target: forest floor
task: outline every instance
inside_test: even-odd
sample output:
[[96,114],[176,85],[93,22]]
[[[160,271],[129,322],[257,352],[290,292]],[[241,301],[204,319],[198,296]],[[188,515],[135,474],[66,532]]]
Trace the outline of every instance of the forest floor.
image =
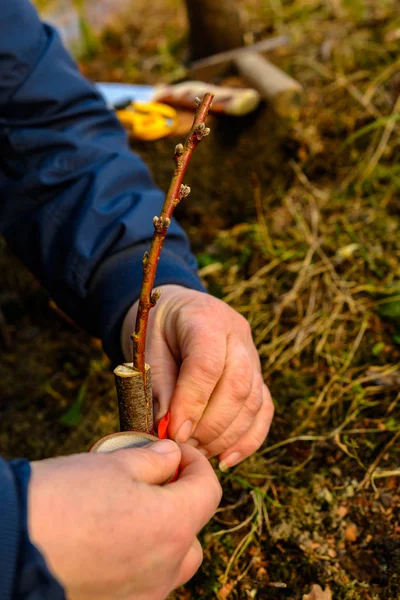
[[[244,125],[234,121],[218,125],[208,144],[217,144],[223,170],[220,187],[194,186],[190,201],[180,210],[180,220],[190,236],[199,260],[202,277],[212,293],[226,300],[250,321],[262,361],[264,376],[275,400],[276,414],[270,435],[258,453],[226,474],[219,474],[225,494],[220,509],[201,535],[205,559],[199,572],[189,584],[175,593],[176,598],[301,600],[314,583],[330,589],[334,600],[395,600],[400,598],[400,242],[399,226],[400,148],[400,13],[395,1],[243,0],[240,4],[249,43],[270,35],[289,34],[292,43],[269,57],[303,83],[307,96],[298,118],[275,129],[277,120],[267,107]],[[117,429],[117,413],[112,372],[98,342],[65,321],[50,307],[48,295],[2,244],[0,248],[1,353],[0,370],[0,451],[5,457],[22,456],[33,459],[85,450],[100,436]],[[92,79],[152,83],[169,80],[181,72],[186,50],[186,19],[180,0],[159,0],[155,14],[153,3],[136,0],[129,16],[98,38],[90,38],[80,67]],[[164,185],[172,164],[164,152],[176,142],[135,143],[135,147],[148,160],[157,181]],[[239,167],[243,156],[250,157],[250,165],[261,172],[262,202],[254,203],[250,184]],[[204,166],[212,181],[218,161],[212,160]],[[329,599],[328,594],[309,596],[315,600]],[[200,161],[194,170],[201,173]]]

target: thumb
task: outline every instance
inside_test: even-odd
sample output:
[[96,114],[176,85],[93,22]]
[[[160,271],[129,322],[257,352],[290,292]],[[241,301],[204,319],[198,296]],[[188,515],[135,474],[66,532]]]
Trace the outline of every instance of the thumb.
[[151,374],[153,397],[154,416],[156,423],[167,413],[170,403],[171,398],[174,392],[178,375],[178,369],[175,360],[168,347],[162,340],[156,340],[153,344],[149,344],[148,357],[148,362],[152,365]]
[[179,446],[172,440],[165,439],[154,442],[144,447],[120,450],[113,452],[113,456],[118,459],[123,461],[129,470],[133,480],[155,485],[163,484],[174,475],[181,461],[181,452]]

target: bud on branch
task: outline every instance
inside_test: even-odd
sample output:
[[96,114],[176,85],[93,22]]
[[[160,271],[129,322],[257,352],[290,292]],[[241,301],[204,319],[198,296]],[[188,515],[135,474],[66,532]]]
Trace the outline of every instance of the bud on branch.
[[155,305],[161,294],[159,290],[153,291],[153,287],[161,251],[171,220],[174,209],[181,199],[186,198],[190,192],[190,187],[181,183],[194,150],[202,139],[210,133],[210,129],[206,127],[204,123],[213,99],[212,94],[206,94],[201,102],[197,97],[195,101],[197,107],[196,114],[185,144],[177,144],[174,151],[175,169],[171,182],[162,210],[160,217],[155,216],[153,220],[154,230],[150,251],[145,253],[143,260],[143,279],[136,321],[135,330],[131,337],[133,344],[133,368],[141,373],[146,391],[145,351],[146,336],[150,309]]

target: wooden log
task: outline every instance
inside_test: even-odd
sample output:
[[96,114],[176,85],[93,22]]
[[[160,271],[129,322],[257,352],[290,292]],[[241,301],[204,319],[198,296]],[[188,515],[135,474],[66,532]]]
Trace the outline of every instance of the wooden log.
[[243,33],[238,10],[238,0],[185,0],[190,28],[189,42],[191,59],[195,60],[238,47],[243,46]]
[[190,79],[195,79],[203,81],[212,81],[217,77],[223,74],[233,65],[234,61],[238,54],[248,52],[266,52],[288,44],[290,39],[287,36],[284,35],[262,40],[251,45],[232,49],[192,62],[187,69],[187,77]]
[[153,432],[153,410],[151,380],[151,371],[150,366],[146,364],[146,394],[145,392],[142,377],[140,372],[134,369],[132,363],[126,363],[118,366],[114,371],[117,393],[119,410],[120,426],[121,431],[135,431],[149,434]]
[[261,96],[270,103],[278,115],[284,117],[295,116],[298,112],[302,102],[303,96],[303,88],[298,82],[257,53],[249,52],[238,54],[234,60],[239,71],[246,79],[253,86],[260,92]]

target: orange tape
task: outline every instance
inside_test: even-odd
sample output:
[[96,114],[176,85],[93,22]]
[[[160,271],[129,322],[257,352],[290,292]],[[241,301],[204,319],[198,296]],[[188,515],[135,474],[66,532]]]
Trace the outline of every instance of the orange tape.
[[168,428],[170,420],[170,411],[168,411],[166,415],[160,420],[158,427],[158,437],[161,439],[168,439]]
[[[168,428],[170,420],[170,411],[168,411],[166,415],[160,420],[158,427],[158,435],[159,439],[167,439],[169,438],[168,433]],[[169,483],[171,483],[177,480],[179,475],[179,466],[178,468]]]

